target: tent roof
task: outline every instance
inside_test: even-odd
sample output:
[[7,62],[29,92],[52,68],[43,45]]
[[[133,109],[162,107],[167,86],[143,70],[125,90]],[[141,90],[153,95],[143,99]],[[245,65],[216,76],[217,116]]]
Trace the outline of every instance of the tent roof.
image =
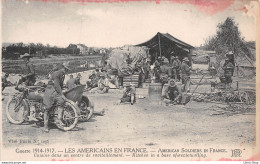
[[150,48],[156,46],[152,43],[157,42],[158,42],[158,38],[160,37],[163,38],[167,38],[165,39],[177,45],[178,46],[180,46],[180,48],[193,49],[194,47],[178,39],[167,33],[163,34],[165,33],[162,33],[158,32],[154,37],[147,41],[143,43],[136,45],[139,46],[146,46]]

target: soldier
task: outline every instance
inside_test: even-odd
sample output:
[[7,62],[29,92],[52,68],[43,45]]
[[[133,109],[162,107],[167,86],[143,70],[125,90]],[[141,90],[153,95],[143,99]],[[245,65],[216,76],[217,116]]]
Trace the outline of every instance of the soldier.
[[189,60],[186,56],[183,60],[182,64],[181,65],[182,82],[182,84],[184,84],[183,90],[185,93],[190,91],[190,71],[191,69],[188,64],[189,62]]
[[29,60],[33,57],[27,53],[26,53],[20,58],[24,59],[24,60],[26,63],[26,67],[28,71],[27,71],[28,73],[19,80],[16,86],[16,90],[18,87],[18,86],[24,82],[26,84],[24,85],[30,86],[34,85],[36,81],[35,72],[35,71],[34,67],[31,61]]
[[[49,81],[44,93],[43,100],[43,104],[45,105],[44,120],[44,130],[45,132],[49,132],[48,125],[49,113],[50,109],[54,107],[55,103],[56,104],[59,106],[63,105],[66,99],[67,98],[63,95],[62,90],[65,74],[68,70],[72,70],[68,67],[68,63],[63,63],[62,68],[54,72],[53,73],[51,76],[51,80]],[[62,115],[63,109],[58,107],[58,118],[57,123],[61,125],[64,125],[62,121]]]
[[225,81],[226,87],[226,89],[230,89],[231,87],[232,82],[232,78],[234,70],[234,66],[235,67],[232,62],[229,58],[226,58],[222,68],[223,68],[224,72]]
[[70,78],[68,81],[67,79],[66,86],[68,89],[69,90],[75,87],[76,85],[76,79],[72,77],[74,76],[72,75],[71,73]]
[[98,88],[101,94],[102,93],[108,93],[109,87],[109,82],[107,78],[106,78],[104,73],[101,73],[100,76],[100,78],[98,82]]
[[168,78],[171,77],[171,71],[169,65],[168,67],[169,62],[167,58],[165,58],[163,62],[163,65],[160,66],[160,81],[162,84],[162,86],[166,83],[168,82]]
[[128,83],[124,86],[126,87],[123,93],[123,97],[121,98],[120,103],[130,102],[132,106],[136,100],[136,95],[135,88],[132,88],[130,84]]
[[160,65],[161,67],[159,56],[158,59],[156,59],[153,65],[154,65],[154,67],[152,73],[153,71],[152,75],[153,74],[155,78],[155,82],[158,82],[160,78],[160,72],[159,74],[160,70]]
[[87,81],[87,86],[88,90],[92,89],[93,88],[98,87],[98,82],[99,80],[97,76],[96,77],[96,73],[94,70],[89,77],[90,81]]
[[178,78],[179,64],[177,60],[177,57],[173,56],[172,69],[172,77],[170,78],[173,78],[176,82]]
[[75,79],[75,85],[81,85],[80,81],[82,76],[80,75],[82,74],[78,73],[76,78]]
[[175,60],[176,60],[178,66],[177,69],[177,78],[179,82],[181,79],[181,75],[180,77],[181,71],[181,62],[177,56],[176,56]]
[[2,76],[2,91],[4,91],[5,87],[8,86],[8,82],[7,79],[9,76],[8,72],[7,74],[6,72],[4,76]]
[[181,97],[182,93],[180,88],[176,85],[174,80],[172,79],[171,78],[168,82],[168,86],[166,87],[164,92],[163,93],[162,97],[164,102],[168,104],[168,103],[179,104],[180,104],[181,100]]

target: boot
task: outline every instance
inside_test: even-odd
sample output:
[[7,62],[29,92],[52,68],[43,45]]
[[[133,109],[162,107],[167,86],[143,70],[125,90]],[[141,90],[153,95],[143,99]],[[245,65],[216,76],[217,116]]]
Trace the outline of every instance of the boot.
[[58,124],[61,126],[65,126],[65,125],[62,121],[62,119],[63,109],[58,107],[58,114],[56,122]]
[[48,125],[49,117],[48,110],[45,110],[44,115],[44,132],[48,132],[47,133],[49,132]]

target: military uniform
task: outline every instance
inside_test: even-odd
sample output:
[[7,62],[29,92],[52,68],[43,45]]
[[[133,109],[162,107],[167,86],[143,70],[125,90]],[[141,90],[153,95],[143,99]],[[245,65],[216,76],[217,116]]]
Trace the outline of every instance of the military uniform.
[[7,85],[8,87],[8,84],[7,77],[10,75],[6,73],[5,75],[1,77],[2,81],[2,92],[4,90]]
[[133,105],[133,104],[136,100],[136,92],[134,87],[132,88],[130,84],[126,84],[126,88],[123,93],[123,97],[121,98],[120,103],[131,102],[131,105]]
[[189,91],[190,79],[190,68],[186,62],[185,61],[189,62],[187,61],[190,61],[186,58],[184,58],[184,60],[181,65],[182,82],[183,85],[184,83],[184,90],[185,92]]
[[107,93],[109,89],[109,82],[107,78],[101,78],[104,77],[104,74],[101,74],[101,77],[98,82],[98,88],[101,92],[102,93]]
[[[45,92],[43,98],[43,104],[45,105],[44,118],[44,131],[47,132],[49,131],[48,128],[49,110],[54,107],[55,103],[57,106],[61,106],[65,103],[65,99],[64,101],[63,96],[62,89],[66,70],[70,70],[72,69],[68,68],[69,63],[64,63],[62,64],[63,68],[52,73],[51,78],[51,79],[48,83],[47,88],[46,86]],[[57,123],[61,125],[63,125],[62,118],[63,108],[59,108],[59,107],[57,109],[58,114],[56,122]]]
[[180,63],[178,62],[176,58],[175,57],[172,63],[172,74],[171,78],[172,78],[176,81],[177,81],[180,67]]
[[232,78],[234,70],[234,66],[235,67],[232,63],[231,61],[226,61],[223,66],[224,71],[224,75],[226,83],[227,84],[233,83],[232,82]]
[[35,74],[35,70],[33,65],[32,62],[30,62],[30,61],[26,63],[26,67],[28,71],[28,74],[26,76],[27,80],[26,78],[26,85],[30,86],[34,85],[36,81]]
[[87,81],[87,87],[90,89],[97,87],[98,87],[98,80],[99,80],[97,76],[96,77],[96,73],[92,73],[89,77],[90,81]]
[[170,67],[167,65],[168,61],[167,63],[168,59],[167,61],[165,58],[164,63],[161,67],[160,65],[160,81],[162,84],[163,85],[168,82],[168,78],[171,77],[171,72]]
[[55,101],[58,105],[62,105],[64,102],[64,100],[62,98],[62,91],[63,83],[65,75],[65,73],[61,68],[60,70],[53,72],[52,76],[51,77],[52,82],[53,80],[53,84],[49,84],[45,90],[44,96],[43,99],[43,103],[45,106],[45,107],[49,109],[50,108],[54,105]]
[[176,85],[172,86],[171,84],[170,86],[170,80],[169,83],[167,87],[166,87],[163,95],[161,96],[163,97],[165,102],[167,103],[172,102],[180,103],[181,99],[181,89]]

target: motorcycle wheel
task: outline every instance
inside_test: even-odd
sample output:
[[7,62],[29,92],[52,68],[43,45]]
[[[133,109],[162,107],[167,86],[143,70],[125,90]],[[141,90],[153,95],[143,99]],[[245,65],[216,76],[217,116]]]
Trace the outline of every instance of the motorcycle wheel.
[[78,106],[80,109],[80,115],[82,115],[85,117],[80,117],[80,119],[78,120],[83,121],[87,121],[92,117],[94,110],[94,108],[93,107],[89,107],[86,101],[82,100],[79,104]]
[[19,102],[19,100],[20,99],[12,97],[14,98],[10,98],[8,102],[7,101],[6,110],[6,115],[9,121],[14,124],[22,124],[24,121],[25,103],[26,103],[24,99],[22,103],[16,112],[15,110],[14,112],[15,107]]
[[79,118],[77,110],[71,103],[67,102],[64,102],[66,103],[62,106],[58,106],[55,108],[63,108],[63,112],[62,121],[64,124],[64,126],[57,124],[56,124],[59,129],[66,131],[68,131],[72,129],[77,125],[78,121],[78,116]]

